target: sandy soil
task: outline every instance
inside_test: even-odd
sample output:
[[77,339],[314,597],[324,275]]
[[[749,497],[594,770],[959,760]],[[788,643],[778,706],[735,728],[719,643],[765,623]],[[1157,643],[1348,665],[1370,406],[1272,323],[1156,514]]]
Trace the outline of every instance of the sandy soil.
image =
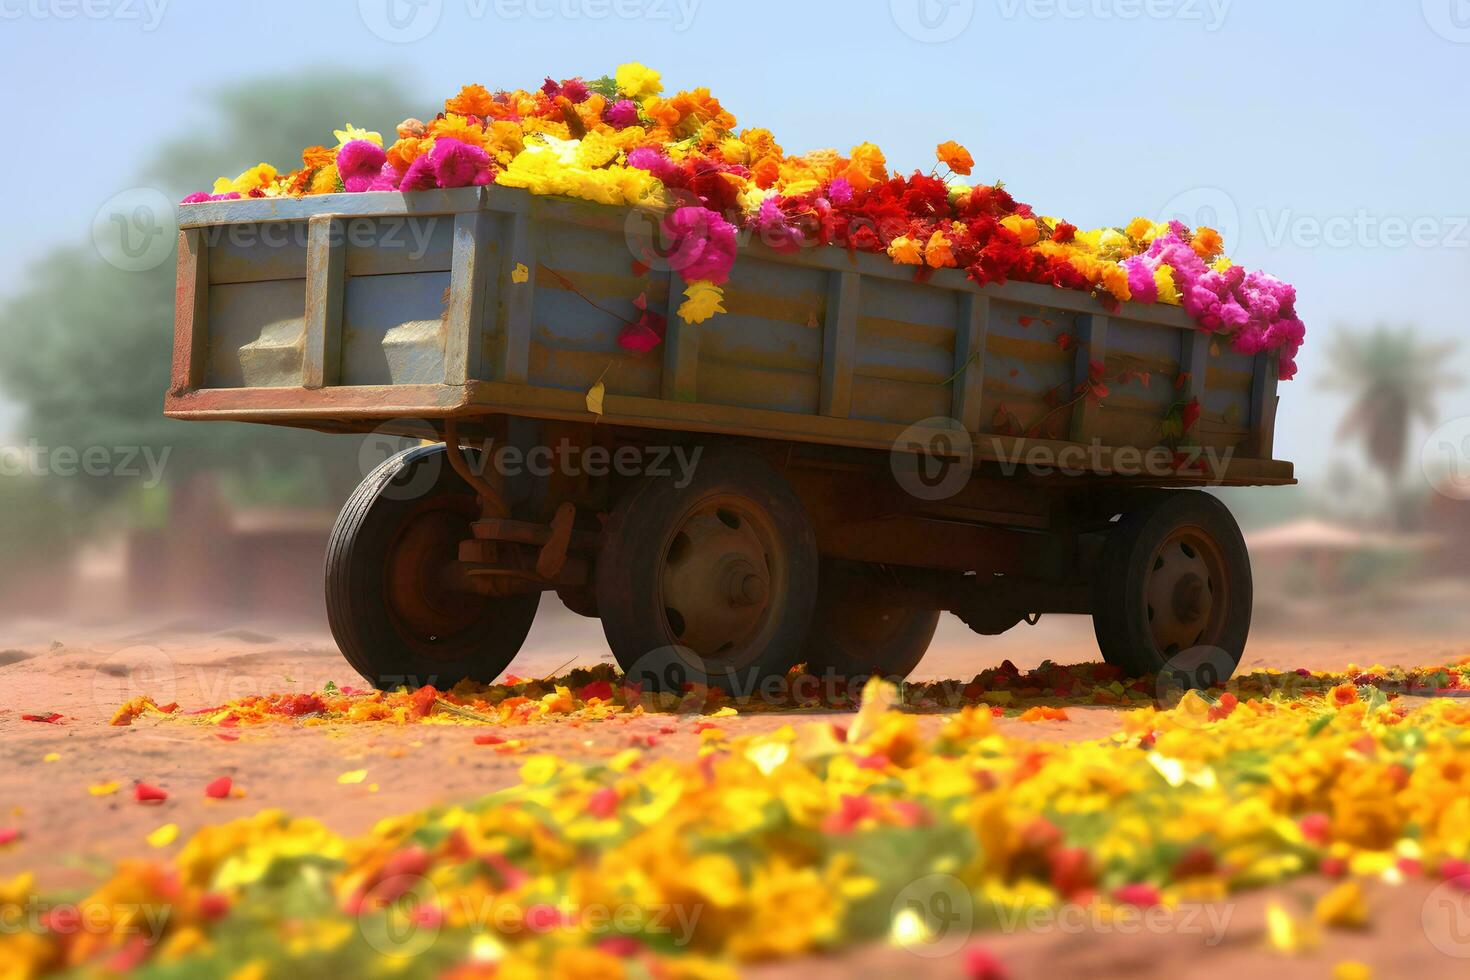
[[[185,838],[196,828],[273,807],[319,818],[343,833],[361,832],[381,817],[478,796],[514,782],[521,758],[472,743],[473,728],[441,726],[274,726],[241,730],[238,741],[221,741],[211,729],[176,723],[144,723],[124,729],[106,725],[117,705],[138,693],[200,709],[246,694],[318,690],[326,681],[356,682],[327,635],[317,630],[173,622],[152,625],[0,623],[0,826],[19,827],[24,838],[0,852],[0,877],[34,869],[44,890],[84,888],[104,862],[153,852],[143,837],[163,823],[178,822]],[[1205,937],[1180,927],[1128,935],[1113,931],[1030,928],[984,939],[1020,976],[1059,975],[1204,976],[1257,966],[1288,975],[1326,977],[1339,959],[1359,959],[1376,964],[1379,976],[1452,976],[1465,964],[1438,951],[1420,924],[1430,889],[1414,884],[1376,894],[1375,932],[1366,936],[1333,937],[1329,948],[1295,962],[1262,951],[1262,894],[1232,904],[1229,927],[1219,945],[1203,947]],[[1244,667],[1340,669],[1351,662],[1412,665],[1443,662],[1470,649],[1470,631],[1450,612],[1417,621],[1434,630],[1392,635],[1361,621],[1307,631],[1276,628],[1257,631]],[[978,638],[948,618],[919,674],[925,679],[964,678],[1007,657],[1024,669],[1042,662],[1079,663],[1096,659],[1088,620],[1059,618],[997,638]],[[503,732],[528,741],[528,749],[588,760],[605,758],[653,735],[657,754],[692,754],[698,741],[691,720],[653,716],[604,722],[544,724]],[[609,659],[598,624],[547,607],[514,671],[523,676],[540,676]],[[837,961],[770,969],[766,974],[819,976],[955,975],[963,970],[955,955],[931,957],[888,948]],[[1028,739],[1076,739],[1103,736],[1117,728],[1117,714],[1105,709],[1071,709],[1071,722],[1005,725]],[[812,716],[762,713],[723,721],[731,733],[758,731]],[[221,775],[230,775],[245,797],[217,802],[203,797],[203,785]],[[163,805],[142,806],[130,794],[137,779],[164,787],[171,795]],[[1470,956],[1470,906],[1449,925],[1467,927],[1456,949]],[[52,712],[66,716],[58,725],[22,721],[22,714]],[[369,771],[360,785],[339,785],[335,776],[355,768]],[[114,780],[122,784],[115,796],[93,797],[87,787]],[[1308,882],[1285,891],[1305,894],[1318,887]]]

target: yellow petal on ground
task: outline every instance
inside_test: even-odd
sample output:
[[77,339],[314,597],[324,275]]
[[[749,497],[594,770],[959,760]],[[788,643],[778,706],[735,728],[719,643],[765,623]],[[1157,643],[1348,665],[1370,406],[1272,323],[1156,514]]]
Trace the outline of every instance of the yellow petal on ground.
[[361,769],[344,772],[337,777],[337,782],[344,785],[359,784],[363,782],[367,775],[367,769]]
[[600,379],[586,392],[586,403],[588,411],[600,417],[604,412],[605,385]]
[[179,826],[175,823],[169,823],[159,827],[147,835],[147,843],[156,848],[165,847],[173,843],[179,835]]
[[1332,980],[1372,980],[1374,974],[1372,969],[1369,965],[1355,961],[1344,961],[1335,965],[1332,972]]
[[43,758],[43,762],[49,763],[58,761],[61,757],[59,753],[53,752],[46,754]]
[[739,712],[733,707],[729,706],[725,706],[712,713],[709,717],[718,718],[737,716]]
[[529,281],[529,269],[525,263],[517,263],[511,274],[511,279],[514,284],[523,284]]
[[120,783],[116,781],[111,781],[102,783],[90,785],[88,789],[89,794],[95,797],[99,797],[111,795],[117,792],[120,787]]
[[1317,901],[1314,911],[1314,918],[1321,925],[1342,929],[1364,929],[1368,924],[1368,912],[1366,899],[1361,885],[1356,881],[1347,881],[1336,886]]

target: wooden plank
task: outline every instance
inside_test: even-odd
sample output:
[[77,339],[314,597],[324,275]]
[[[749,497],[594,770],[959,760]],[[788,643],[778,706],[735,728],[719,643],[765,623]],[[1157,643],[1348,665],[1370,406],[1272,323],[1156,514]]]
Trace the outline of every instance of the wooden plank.
[[[531,219],[528,214],[517,214],[508,222],[509,240],[503,251],[500,286],[497,290],[503,348],[501,352],[498,377],[505,382],[520,383],[528,379],[533,306],[537,277],[537,259]],[[519,283],[514,280],[517,266],[524,266],[527,279]]]
[[960,322],[955,341],[955,377],[952,383],[952,415],[970,433],[978,432],[982,425],[982,406],[989,325],[990,298],[982,294],[974,293],[962,296],[960,306]]
[[[481,208],[487,200],[484,187],[410,192],[370,192],[307,196],[299,198],[259,198],[180,205],[178,211],[179,227],[184,228],[233,224],[245,224],[276,220],[305,220],[317,215],[330,214],[342,217],[414,214],[426,215],[454,213]],[[511,202],[505,200],[499,210],[509,209]]]
[[670,269],[668,276],[667,325],[663,356],[663,368],[661,380],[661,396],[670,401],[688,403],[697,401],[697,378],[701,325],[687,323],[680,318],[677,311],[682,302],[687,284],[678,271]]
[[[1108,316],[1089,314],[1078,318],[1074,374],[1074,390],[1079,390],[1090,380],[1092,361],[1106,363],[1108,347]],[[1089,443],[1095,434],[1097,416],[1104,406],[1091,398],[1084,396],[1073,406],[1071,424],[1071,438],[1073,442]]]
[[343,327],[343,296],[345,284],[345,245],[343,223],[332,215],[319,215],[309,218],[306,271],[306,296],[303,356],[303,387],[313,389],[337,384],[340,372],[340,356]]
[[1249,443],[1255,456],[1259,459],[1269,460],[1273,457],[1275,417],[1278,402],[1279,366],[1277,355],[1266,351],[1255,356],[1252,385],[1250,421],[1251,435]]
[[1197,398],[1203,401],[1207,386],[1209,370],[1209,352],[1213,336],[1197,329],[1183,335],[1180,362],[1180,370],[1189,375],[1186,384],[1180,389],[1182,399],[1187,402]]
[[463,385],[473,378],[481,363],[486,276],[490,273],[482,257],[488,252],[491,217],[484,211],[458,213],[454,219],[451,275],[446,320],[444,382],[450,385]]
[[835,271],[830,274],[825,320],[823,327],[823,346],[819,408],[821,414],[831,417],[844,418],[850,415],[851,409],[857,325],[860,300],[861,276],[853,271]]
[[208,251],[202,233],[196,229],[180,230],[178,237],[174,345],[171,369],[170,395],[178,395],[197,388],[202,384],[208,352],[207,323],[208,297]]

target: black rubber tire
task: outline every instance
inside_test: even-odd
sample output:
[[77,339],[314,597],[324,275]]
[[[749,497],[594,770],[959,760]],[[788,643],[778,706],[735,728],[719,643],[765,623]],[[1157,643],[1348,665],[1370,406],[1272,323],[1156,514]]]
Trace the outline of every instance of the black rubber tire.
[[[1253,590],[1251,566],[1244,539],[1232,514],[1217,498],[1196,489],[1164,492],[1142,499],[1140,505],[1124,513],[1108,533],[1095,574],[1093,616],[1095,634],[1104,659],[1134,678],[1171,671],[1184,674],[1187,685],[1205,687],[1230,679],[1243,656],[1251,623]],[[1218,627],[1190,648],[1161,650],[1151,629],[1146,588],[1159,551],[1178,531],[1203,535],[1215,544],[1227,588]]]
[[[687,486],[680,487],[673,476],[646,477],[623,493],[609,517],[595,571],[596,605],[611,652],[630,681],[649,691],[675,691],[688,682],[704,683],[740,697],[758,694],[764,681],[785,673],[800,660],[816,600],[819,560],[813,531],[800,500],[785,479],[760,456],[739,450],[713,449],[703,453]],[[665,610],[662,580],[665,561],[689,515],[721,498],[737,498],[743,507],[762,516],[772,534],[766,552],[769,592],[756,635],[728,658],[716,659],[683,645]]]
[[540,599],[539,593],[502,598],[458,594],[452,598],[464,624],[445,636],[413,635],[391,611],[387,564],[399,532],[429,508],[448,522],[464,521],[464,537],[470,537],[469,525],[479,513],[474,492],[452,471],[443,444],[414,447],[389,458],[372,471],[349,498],[339,514],[329,540],[325,569],[326,602],[330,629],[346,659],[367,681],[382,689],[431,685],[444,690],[465,679],[487,684],[501,674],[519,652],[532,625]]
[[807,670],[815,676],[850,680],[879,675],[894,680],[906,679],[921,661],[930,646],[941,615],[940,611],[908,607],[886,600],[881,570],[823,563],[816,608],[806,647]]

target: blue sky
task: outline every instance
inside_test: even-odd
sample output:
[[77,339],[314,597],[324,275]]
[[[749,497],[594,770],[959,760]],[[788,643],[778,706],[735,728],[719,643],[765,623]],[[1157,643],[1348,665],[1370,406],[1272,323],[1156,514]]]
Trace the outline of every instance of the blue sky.
[[[708,84],[745,125],[769,126],[789,151],[876,141],[896,168],[931,167],[934,144],[953,137],[972,149],[978,179],[1003,178],[1019,198],[1086,227],[1175,211],[1219,215],[1236,260],[1296,282],[1309,332],[1301,379],[1284,386],[1278,454],[1319,472],[1332,457],[1339,404],[1322,390],[1328,337],[1339,325],[1413,321],[1435,337],[1464,336],[1470,263],[1470,0],[874,0],[770,3],[723,0],[416,0],[219,3],[205,0],[0,0],[0,106],[15,135],[4,155],[7,219],[0,231],[0,292],[24,282],[26,265],[57,244],[86,242],[98,207],[118,191],[149,182],[139,168],[157,143],[199,117],[200,95],[219,85],[325,64],[377,68],[422,92],[425,113],[467,81],[510,87],[535,85],[545,75],[599,75],[630,59],[661,69],[669,89]],[[1469,389],[1444,400],[1443,416],[1470,416]],[[59,152],[81,137],[89,150]],[[396,120],[352,120],[388,129]],[[322,119],[323,137],[344,120]],[[1470,376],[1470,350],[1455,365]]]

